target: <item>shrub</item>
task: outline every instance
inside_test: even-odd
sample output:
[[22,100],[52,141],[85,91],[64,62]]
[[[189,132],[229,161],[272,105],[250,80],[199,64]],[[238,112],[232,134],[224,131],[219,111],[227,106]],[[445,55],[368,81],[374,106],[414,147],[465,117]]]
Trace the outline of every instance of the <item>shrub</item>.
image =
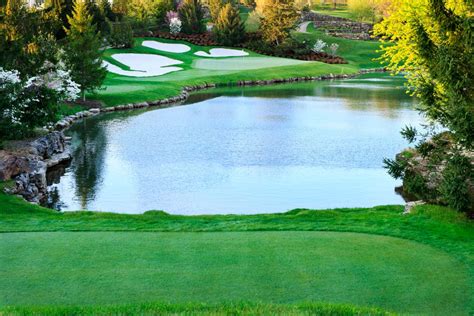
[[176,17],[174,17],[170,19],[169,25],[169,29],[171,34],[175,35],[181,32],[182,23],[180,19]]
[[312,51],[316,53],[320,53],[324,51],[324,47],[325,48],[327,47],[327,43],[320,39],[318,39],[315,43],[312,48]]
[[339,45],[336,43],[332,43],[329,47],[329,49],[331,53],[331,55],[335,56],[337,53],[337,49],[338,51]]
[[470,208],[472,208],[473,203],[469,195],[469,182],[473,183],[474,175],[473,166],[468,158],[458,153],[456,153],[449,158],[445,169],[443,172],[443,179],[441,185],[441,193],[444,201],[451,207],[460,211],[466,211]]
[[13,137],[21,137],[28,136],[38,127],[42,127],[51,122],[55,119],[58,112],[58,102],[68,100],[73,100],[77,98],[80,92],[79,86],[72,80],[69,72],[48,63],[41,69],[43,74],[31,77],[25,80],[21,80],[19,72],[15,70],[11,71],[6,71],[0,68],[0,138],[5,139]]
[[228,2],[220,11],[214,28],[214,34],[217,40],[220,44],[225,45],[231,46],[242,42],[244,38],[245,32],[244,26],[240,18],[239,11]]
[[129,48],[133,47],[134,40],[133,39],[133,31],[131,26],[128,21],[123,21],[121,22],[111,23],[111,33],[108,40],[110,45],[114,48]]
[[202,6],[200,0],[183,0],[178,10],[179,15],[182,23],[182,31],[187,34],[197,34],[205,32],[205,26],[203,22],[203,11]]

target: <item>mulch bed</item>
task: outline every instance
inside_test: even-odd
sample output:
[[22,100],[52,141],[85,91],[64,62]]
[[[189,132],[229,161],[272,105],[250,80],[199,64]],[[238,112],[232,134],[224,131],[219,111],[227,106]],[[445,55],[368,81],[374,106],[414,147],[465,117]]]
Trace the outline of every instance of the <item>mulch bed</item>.
[[[278,52],[272,52],[260,50],[253,47],[249,47],[248,43],[244,43],[236,47],[242,48],[246,48],[260,54],[269,56],[287,58],[309,61],[318,61],[330,64],[347,64],[346,60],[339,56],[334,56],[323,52],[317,53],[312,52],[304,54],[299,54],[294,51]],[[213,39],[212,33],[194,34],[183,34],[181,33],[174,35],[167,32],[154,32],[153,37],[175,40],[187,41],[195,45],[204,46],[216,46],[220,45]]]

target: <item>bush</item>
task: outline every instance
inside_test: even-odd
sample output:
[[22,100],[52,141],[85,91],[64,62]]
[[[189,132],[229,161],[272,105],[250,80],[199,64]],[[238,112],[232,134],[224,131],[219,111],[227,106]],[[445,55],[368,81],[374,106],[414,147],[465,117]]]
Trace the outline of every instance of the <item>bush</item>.
[[111,23],[111,33],[108,40],[110,45],[114,48],[129,48],[133,47],[134,42],[133,37],[133,31],[131,25],[128,21],[124,21],[118,22]]
[[243,40],[245,35],[245,31],[244,26],[240,18],[238,10],[231,5],[233,4],[227,3],[220,11],[218,16],[216,22],[214,29],[214,34],[217,41],[221,44],[230,46],[241,43]]
[[36,127],[42,127],[54,121],[58,112],[58,102],[68,100],[73,100],[77,98],[80,92],[79,86],[71,80],[69,72],[65,71],[50,64],[46,64],[42,69],[42,75],[31,77],[25,80],[20,80],[20,75],[18,71],[6,71],[0,68],[0,139],[9,139],[13,137],[19,138],[31,135]]
[[473,185],[474,173],[470,160],[456,152],[448,161],[445,169],[443,173],[443,180],[441,184],[441,193],[444,201],[451,207],[460,211],[466,211],[473,207],[474,201],[471,201],[469,194],[469,182]]
[[183,0],[178,10],[179,15],[182,23],[182,32],[189,34],[197,34],[205,32],[205,25],[203,21],[203,9],[200,0]]

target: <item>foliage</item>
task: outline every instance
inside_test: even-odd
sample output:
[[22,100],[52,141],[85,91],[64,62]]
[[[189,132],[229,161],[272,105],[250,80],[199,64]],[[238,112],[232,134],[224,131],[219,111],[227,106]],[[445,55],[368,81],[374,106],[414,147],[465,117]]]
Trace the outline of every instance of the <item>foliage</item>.
[[72,81],[69,72],[51,64],[46,64],[39,75],[22,80],[18,71],[6,71],[0,68],[0,139],[7,139],[13,137],[18,138],[28,136],[38,127],[42,127],[55,120],[58,109],[58,102],[76,99],[80,90],[78,85]]
[[155,16],[157,20],[160,24],[164,24],[168,23],[167,17],[167,13],[175,9],[173,0],[160,0],[162,1],[158,1],[158,2],[155,9]]
[[128,13],[128,0],[114,0],[112,4],[112,11],[120,18],[124,16]]
[[29,11],[22,2],[14,3],[10,1],[3,19],[0,19],[0,66],[6,69],[13,69],[18,70],[23,77],[36,74],[46,61],[57,63],[57,52],[58,46],[55,39],[51,33],[50,24],[46,22],[41,12],[37,12]]
[[227,3],[230,3],[226,0],[209,0],[208,6],[211,19],[212,22],[217,23],[218,18],[221,10]]
[[327,43],[320,39],[318,39],[313,46],[312,49],[313,52],[318,53],[323,52],[326,47],[327,47]]
[[329,45],[329,50],[331,53],[331,54],[335,56],[337,53],[337,49],[338,51],[339,45],[336,43],[331,43],[333,44]]
[[96,33],[95,27],[92,23],[92,16],[88,13],[85,0],[75,0],[73,15],[68,17],[70,27],[67,31],[67,43],[65,47],[65,53],[64,57],[66,65],[71,71],[71,75],[74,81],[81,85],[82,98],[85,99],[85,92],[94,90],[100,87],[106,75],[106,71],[102,66],[101,38]]
[[178,17],[174,17],[170,19],[169,24],[169,29],[171,34],[177,34],[181,32],[182,23],[180,19]]
[[387,10],[391,4],[391,0],[348,0],[347,3],[348,10],[350,14],[360,21],[366,21],[373,22],[380,21],[383,17],[387,16]]
[[449,1],[437,0],[396,0],[391,7],[388,17],[375,27],[375,34],[392,44],[383,48],[384,54],[382,59],[392,71],[398,72],[403,70],[407,72],[409,83],[420,102],[420,109],[429,119],[437,122],[452,131],[457,141],[468,148],[474,148],[474,22],[473,5],[471,0],[453,0]]
[[460,211],[465,211],[474,209],[474,202],[469,197],[469,184],[474,185],[474,170],[470,160],[466,157],[459,153],[455,153],[450,156],[443,173],[443,179],[440,190],[444,200],[445,200],[450,207]]
[[178,10],[179,15],[182,22],[182,31],[187,34],[197,34],[205,32],[205,25],[203,19],[203,9],[200,0],[183,0]]
[[267,5],[263,9],[263,17],[261,23],[261,30],[263,38],[267,43],[279,45],[281,43],[289,36],[290,31],[294,29],[296,23],[299,16],[291,0],[267,0]]
[[123,20],[119,22],[110,23],[111,34],[108,39],[109,44],[114,48],[132,48],[134,43],[133,34],[133,30],[131,25],[129,21],[125,19],[121,19]]
[[239,12],[231,3],[227,3],[220,11],[214,27],[214,34],[217,40],[220,44],[230,46],[242,43],[245,35],[245,30],[244,25],[240,18]]

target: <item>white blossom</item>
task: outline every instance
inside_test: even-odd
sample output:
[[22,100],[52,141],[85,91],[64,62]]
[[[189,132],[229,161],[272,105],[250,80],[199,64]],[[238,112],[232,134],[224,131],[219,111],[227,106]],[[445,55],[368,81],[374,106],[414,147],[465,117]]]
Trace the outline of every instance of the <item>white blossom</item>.
[[176,35],[174,34],[178,34],[181,30],[182,23],[180,19],[176,17],[172,17],[174,18],[171,18],[169,23],[170,33]]
[[318,39],[314,45],[312,49],[313,52],[317,53],[321,53],[327,45],[327,43],[320,39]]

